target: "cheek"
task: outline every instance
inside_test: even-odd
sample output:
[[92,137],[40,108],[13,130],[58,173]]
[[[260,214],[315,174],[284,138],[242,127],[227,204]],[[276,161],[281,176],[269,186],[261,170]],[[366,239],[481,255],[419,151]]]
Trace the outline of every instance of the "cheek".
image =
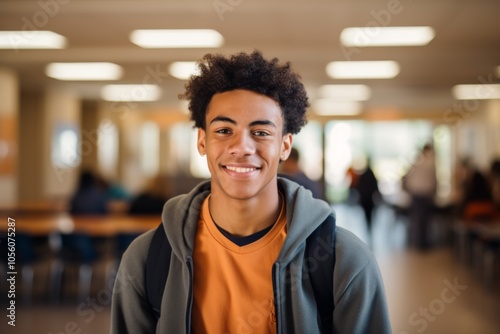
[[282,145],[276,146],[275,144],[275,146],[267,148],[267,158],[269,161],[269,163],[277,163],[280,161],[282,152]]

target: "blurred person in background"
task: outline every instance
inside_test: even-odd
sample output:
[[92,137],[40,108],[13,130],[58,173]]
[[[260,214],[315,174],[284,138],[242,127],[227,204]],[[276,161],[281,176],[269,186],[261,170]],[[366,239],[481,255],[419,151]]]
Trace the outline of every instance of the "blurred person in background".
[[301,185],[312,192],[314,198],[323,199],[324,197],[317,182],[312,180],[304,173],[300,167],[299,163],[300,159],[300,153],[296,148],[292,148],[289,155],[288,159],[281,162],[280,169],[281,173],[279,175],[287,178]]
[[471,169],[471,174],[465,185],[463,199],[460,205],[461,217],[467,222],[472,222],[476,220],[488,220],[493,218],[495,214],[495,207],[493,199],[489,180],[482,172],[475,168]]
[[468,158],[461,159],[455,170],[455,184],[457,185],[453,199],[456,207],[455,214],[457,219],[469,222],[479,219],[489,219],[494,216],[495,206],[493,196],[493,181],[494,179],[492,169],[490,169],[490,177],[485,176]]
[[491,163],[490,172],[490,180],[492,197],[495,207],[497,216],[499,216],[500,218],[500,159],[496,159]]
[[132,215],[152,215],[156,214],[159,215],[162,213],[163,207],[168,198],[165,178],[158,176],[149,180],[145,189],[131,200],[128,210],[128,213]]
[[453,196],[452,194],[453,201],[456,205],[457,209],[461,210],[460,209],[465,197],[466,192],[472,176],[474,169],[471,164],[469,158],[461,158],[455,169],[454,176],[454,182],[455,186]]
[[[77,216],[86,215],[105,215],[109,213],[109,201],[107,196],[105,187],[98,176],[89,170],[83,170],[80,175],[77,189],[70,201],[70,214]],[[56,248],[60,258],[70,262],[77,261],[81,261],[86,264],[92,264],[98,257],[97,245],[96,242],[98,239],[90,237],[88,234],[76,232],[69,234],[61,233],[57,235],[58,241]]]
[[409,233],[409,239],[410,245],[420,250],[426,250],[430,247],[429,230],[429,225],[431,221],[434,204],[434,200],[437,188],[437,182],[434,150],[431,144],[425,144],[411,167],[402,180],[403,188],[411,197],[411,201],[409,209],[409,218],[410,222]]
[[80,175],[77,188],[70,201],[69,210],[71,214],[78,215],[102,215],[108,213],[108,198],[106,194],[106,189],[103,188],[102,184],[96,176],[89,170],[83,170]]
[[349,185],[348,195],[347,202],[350,205],[358,205],[359,201],[359,194],[357,190],[359,175],[357,168],[355,168],[353,164],[346,170],[346,179]]
[[359,204],[363,210],[367,226],[369,236],[371,236],[372,230],[373,213],[377,203],[379,203],[381,199],[378,185],[378,181],[370,165],[370,161],[369,158],[363,170],[359,171],[356,183],[354,187],[358,194]]
[[116,180],[109,181],[109,180],[101,176],[97,176],[98,184],[105,190],[107,201],[107,208],[109,213],[114,214],[121,214],[126,213],[128,209],[129,203],[132,197],[128,191]]

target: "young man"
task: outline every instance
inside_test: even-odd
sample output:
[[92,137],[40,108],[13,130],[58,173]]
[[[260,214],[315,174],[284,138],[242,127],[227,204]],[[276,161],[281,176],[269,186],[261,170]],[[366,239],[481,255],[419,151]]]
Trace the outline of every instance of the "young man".
[[[121,263],[113,295],[111,333],[121,333],[390,333],[390,328],[382,280],[375,260],[363,243],[345,229],[335,228],[333,212],[327,203],[313,198],[310,192],[293,182],[277,177],[279,162],[287,159],[292,146],[292,137],[306,122],[307,96],[298,76],[291,69],[289,63],[280,66],[277,59],[265,60],[260,52],[242,53],[228,58],[216,55],[206,55],[200,63],[201,73],[189,80],[184,97],[190,100],[191,117],[198,129],[198,151],[206,157],[212,180],[199,185],[188,194],[171,199],[166,203],[162,216],[163,227],[172,251],[158,319],[148,301],[145,272],[149,249],[154,231],[149,232],[136,239],[126,252]],[[326,274],[331,285],[321,297],[312,279],[327,266],[320,261],[330,261],[333,266]],[[315,251],[309,251],[313,233],[325,226],[330,228],[321,230],[331,244],[317,242]],[[334,308],[323,318],[325,303],[318,300],[326,298]]]

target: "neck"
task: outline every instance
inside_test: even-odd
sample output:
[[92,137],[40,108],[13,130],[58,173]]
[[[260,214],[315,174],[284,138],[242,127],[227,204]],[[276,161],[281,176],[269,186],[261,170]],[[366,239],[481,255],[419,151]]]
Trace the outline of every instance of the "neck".
[[281,207],[280,202],[280,196],[277,189],[275,195],[264,200],[260,200],[256,198],[242,200],[217,196],[217,194],[212,194],[209,200],[209,208],[212,218],[216,224],[231,234],[240,237],[247,236],[257,232],[271,225],[278,219]]

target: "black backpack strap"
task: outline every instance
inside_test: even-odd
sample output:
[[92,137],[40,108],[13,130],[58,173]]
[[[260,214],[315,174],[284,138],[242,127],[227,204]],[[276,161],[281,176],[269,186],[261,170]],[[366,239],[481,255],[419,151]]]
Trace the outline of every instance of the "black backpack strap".
[[160,316],[161,304],[166,281],[168,276],[171,254],[172,251],[171,246],[166,236],[163,224],[160,224],[156,230],[152,239],[147,257],[145,277],[147,298],[150,305],[155,314],[157,320]]
[[306,256],[317,264],[317,266],[311,267],[317,270],[310,270],[310,279],[322,325],[324,332],[332,333],[332,320],[334,307],[333,282],[333,272],[335,264],[335,238],[336,224],[334,215],[330,215],[308,238],[306,242]]

